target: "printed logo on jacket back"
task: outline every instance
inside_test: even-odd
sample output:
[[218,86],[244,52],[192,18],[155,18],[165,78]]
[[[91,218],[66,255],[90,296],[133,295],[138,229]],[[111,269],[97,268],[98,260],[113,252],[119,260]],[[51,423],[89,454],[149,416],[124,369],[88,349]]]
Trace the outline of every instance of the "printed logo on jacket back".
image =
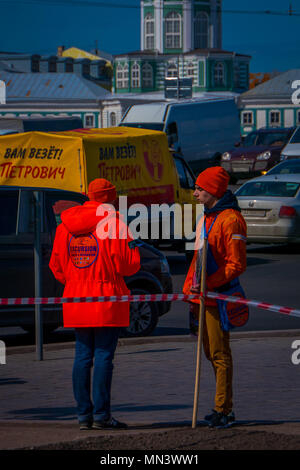
[[69,243],[69,253],[71,260],[75,267],[80,268],[85,268],[91,266],[96,260],[98,256],[99,250],[99,246],[97,240],[93,234],[86,234],[88,235],[72,236]]

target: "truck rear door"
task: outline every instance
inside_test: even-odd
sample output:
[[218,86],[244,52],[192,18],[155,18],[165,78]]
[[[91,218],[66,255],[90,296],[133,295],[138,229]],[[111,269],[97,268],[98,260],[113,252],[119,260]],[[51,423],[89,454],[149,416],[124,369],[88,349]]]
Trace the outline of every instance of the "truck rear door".
[[176,190],[176,202],[180,203],[182,207],[182,221],[183,235],[188,236],[193,230],[196,218],[196,204],[195,200],[193,196],[195,183],[195,177],[192,171],[186,163],[182,157],[174,155],[174,160],[176,167],[177,172],[179,184]]

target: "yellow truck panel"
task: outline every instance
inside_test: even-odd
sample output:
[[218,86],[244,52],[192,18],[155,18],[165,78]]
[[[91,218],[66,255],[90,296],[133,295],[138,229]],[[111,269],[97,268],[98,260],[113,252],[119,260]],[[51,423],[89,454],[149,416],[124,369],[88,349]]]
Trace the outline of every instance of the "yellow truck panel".
[[[11,186],[64,189],[78,192],[87,193],[89,181],[99,177],[107,179],[115,185],[119,196],[127,196],[127,206],[138,203],[149,207],[153,204],[163,204],[172,205],[178,202],[182,207],[186,204],[195,205],[193,198],[193,190],[194,180],[191,172],[188,184],[182,184],[183,173],[188,171],[183,161],[177,168],[178,161],[174,158],[168,147],[167,135],[163,132],[129,127],[115,127],[102,129],[78,129],[53,133],[31,132],[16,134],[0,137],[0,185]],[[188,216],[194,218],[196,213],[193,209],[193,216]],[[181,231],[174,226],[176,233]]]

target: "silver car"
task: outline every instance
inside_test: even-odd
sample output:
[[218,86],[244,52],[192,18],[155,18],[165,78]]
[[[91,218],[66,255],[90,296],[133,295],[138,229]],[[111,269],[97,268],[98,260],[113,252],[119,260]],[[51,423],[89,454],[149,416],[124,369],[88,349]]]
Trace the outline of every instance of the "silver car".
[[252,179],[245,183],[235,192],[243,215],[247,224],[247,238],[248,242],[259,243],[300,243],[300,174],[281,174],[279,175],[267,175]]
[[270,170],[266,173],[269,175],[282,174],[295,174],[300,173],[300,159],[287,159],[289,160],[285,160],[280,163],[276,165]]
[[300,158],[300,126],[298,126],[283,149],[282,149],[280,157],[280,160],[283,161],[287,159],[298,158]]

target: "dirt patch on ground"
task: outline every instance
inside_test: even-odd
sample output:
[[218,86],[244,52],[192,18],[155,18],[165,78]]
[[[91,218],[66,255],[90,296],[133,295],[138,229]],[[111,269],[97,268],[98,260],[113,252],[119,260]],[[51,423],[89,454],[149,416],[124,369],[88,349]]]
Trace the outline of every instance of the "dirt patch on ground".
[[152,432],[127,432],[102,436],[98,434],[94,437],[88,437],[75,441],[52,444],[32,448],[30,449],[43,450],[103,450],[107,451],[120,450],[174,450],[178,451],[199,450],[300,450],[300,435],[291,435],[274,432],[259,431],[254,429],[246,430],[237,426],[226,429],[211,429],[199,427],[195,429],[187,428],[176,429]]

